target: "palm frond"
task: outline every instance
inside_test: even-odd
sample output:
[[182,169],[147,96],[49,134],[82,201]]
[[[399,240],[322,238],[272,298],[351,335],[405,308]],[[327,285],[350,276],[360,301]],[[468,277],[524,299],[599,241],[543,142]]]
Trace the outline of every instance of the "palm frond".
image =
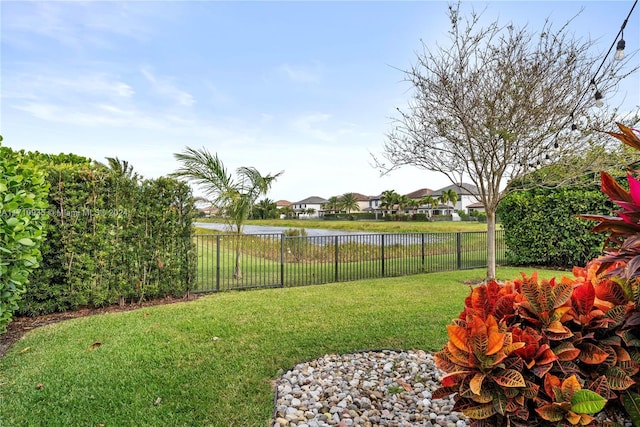
[[229,188],[233,188],[235,184],[232,177],[222,163],[217,154],[211,154],[206,148],[196,149],[188,147],[181,153],[175,153],[174,158],[180,162],[181,166],[169,176],[176,178],[183,178],[197,185],[203,189],[207,195],[216,199],[222,194],[226,193]]

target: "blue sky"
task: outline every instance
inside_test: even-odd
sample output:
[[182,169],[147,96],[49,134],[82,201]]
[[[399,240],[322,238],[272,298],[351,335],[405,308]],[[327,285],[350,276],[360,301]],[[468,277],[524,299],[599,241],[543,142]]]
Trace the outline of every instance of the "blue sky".
[[[371,165],[370,153],[380,154],[394,109],[407,104],[409,86],[402,82],[402,72],[413,63],[422,38],[428,46],[447,42],[447,2],[433,1],[389,2],[339,1],[307,2],[137,1],[39,1],[1,1],[0,130],[6,146],[50,153],[73,152],[102,162],[106,156],[127,160],[144,177],[153,178],[173,172],[178,166],[172,155],[188,146],[216,151],[229,169],[254,165],[262,174],[284,171],[267,196],[273,200],[284,199],[294,202],[310,196],[326,197],[353,191],[373,196],[391,188],[403,194],[425,187],[435,189],[449,184],[445,177],[408,166],[383,177]],[[576,36],[599,40],[597,47],[603,54],[612,43],[633,1],[506,2],[466,2],[462,10],[485,9],[484,19],[527,24],[536,31],[548,17],[556,26],[585,8],[570,26]],[[616,94],[605,94],[606,101],[631,107],[640,105],[640,78],[637,74],[627,79]],[[628,52],[640,48],[640,6],[634,12],[624,32]]]

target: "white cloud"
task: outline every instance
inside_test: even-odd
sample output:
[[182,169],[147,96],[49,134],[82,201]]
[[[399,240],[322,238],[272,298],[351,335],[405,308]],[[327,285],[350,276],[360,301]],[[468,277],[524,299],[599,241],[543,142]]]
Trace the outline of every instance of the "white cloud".
[[152,84],[154,90],[160,94],[169,97],[182,106],[191,107],[195,102],[195,98],[189,93],[173,85],[170,78],[155,76],[148,68],[144,68],[140,71],[146,79]]
[[79,97],[85,100],[89,97],[94,97],[112,99],[125,99],[133,97],[135,91],[130,85],[113,76],[103,73],[82,73],[72,77],[66,77],[38,74],[25,73],[14,75],[6,75],[4,81],[4,96],[9,99],[56,99],[61,102],[67,101],[71,98]]
[[308,137],[322,141],[329,142],[335,141],[335,137],[329,132],[328,132],[317,125],[326,123],[333,117],[329,114],[323,113],[312,113],[300,117],[294,120],[292,124],[293,129]]
[[[151,31],[146,22],[149,15],[159,17],[154,8],[117,1],[53,1],[45,2],[20,1],[8,3],[2,7],[6,18],[3,23],[7,31],[3,31],[4,42],[23,48],[37,49],[39,44],[37,39],[29,39],[30,35],[48,38],[66,47],[78,50],[86,48],[115,49],[116,45],[109,39],[114,35],[135,40],[145,40],[150,38]],[[163,19],[173,19],[168,13]]]
[[297,65],[297,66],[292,65],[285,63],[278,68],[279,72],[282,73],[291,80],[295,82],[302,83],[318,83],[322,78],[322,73],[317,66],[310,67]]

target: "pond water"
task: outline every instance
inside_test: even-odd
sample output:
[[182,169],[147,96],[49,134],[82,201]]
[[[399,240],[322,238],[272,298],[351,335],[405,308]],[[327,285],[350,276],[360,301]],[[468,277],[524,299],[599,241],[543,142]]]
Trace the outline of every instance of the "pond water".
[[[359,231],[334,230],[326,229],[304,228],[308,236],[325,236],[348,235],[361,235],[380,234],[378,233],[374,233]],[[243,228],[245,234],[268,234],[272,233],[281,234],[293,227],[264,226],[254,225],[245,225]],[[193,224],[198,227],[220,231],[230,231],[230,230],[227,224],[217,223],[205,223],[197,222]]]
[[[332,244],[353,242],[363,244],[378,245],[376,246],[429,244],[446,241],[455,237],[455,233],[376,233],[360,231],[353,231],[307,228],[305,228],[309,242],[321,246]],[[281,234],[292,227],[245,225],[243,228],[245,234]],[[228,225],[220,223],[205,223],[197,222],[193,224],[198,227],[226,232],[230,232]]]

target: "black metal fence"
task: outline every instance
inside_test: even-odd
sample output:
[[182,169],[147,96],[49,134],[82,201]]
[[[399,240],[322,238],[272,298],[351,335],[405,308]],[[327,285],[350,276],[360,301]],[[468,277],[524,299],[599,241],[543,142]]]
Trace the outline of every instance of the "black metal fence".
[[[356,280],[485,267],[487,263],[487,232],[454,232],[446,233],[358,234],[331,236],[300,236],[292,237],[281,234],[251,234],[245,235],[217,234],[197,235],[195,243],[197,252],[197,280],[195,292],[214,292],[227,290],[275,287],[288,287]],[[504,231],[498,230],[496,234],[496,260],[498,264],[505,263]]]

